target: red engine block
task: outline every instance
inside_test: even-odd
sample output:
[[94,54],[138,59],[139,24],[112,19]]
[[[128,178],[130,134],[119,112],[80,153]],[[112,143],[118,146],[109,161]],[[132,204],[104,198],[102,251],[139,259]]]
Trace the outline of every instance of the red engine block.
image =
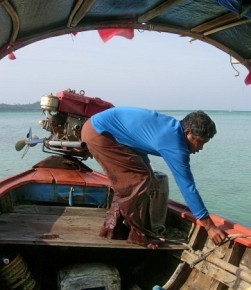
[[56,95],[60,101],[59,104],[58,111],[83,116],[90,117],[95,114],[99,112],[103,111],[109,108],[114,107],[111,103],[104,101],[102,99],[94,97],[89,97],[70,91],[61,91],[56,94]]

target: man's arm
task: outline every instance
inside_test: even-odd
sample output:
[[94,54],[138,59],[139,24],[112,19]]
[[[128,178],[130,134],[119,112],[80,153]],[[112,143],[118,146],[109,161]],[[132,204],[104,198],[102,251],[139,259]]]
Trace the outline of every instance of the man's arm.
[[209,238],[216,244],[221,243],[226,237],[223,231],[222,231],[217,227],[209,216],[209,214],[199,193],[196,188],[192,173],[190,168],[189,161],[189,156],[186,151],[179,147],[179,151],[175,150],[170,151],[162,150],[160,152],[165,161],[172,172],[178,186],[186,202],[192,213],[202,224],[208,233]]
[[203,226],[206,230],[208,233],[209,238],[213,241],[216,245],[221,243],[226,237],[225,233],[222,231],[217,227],[216,226],[210,217],[206,217],[208,218],[202,219],[200,220]]

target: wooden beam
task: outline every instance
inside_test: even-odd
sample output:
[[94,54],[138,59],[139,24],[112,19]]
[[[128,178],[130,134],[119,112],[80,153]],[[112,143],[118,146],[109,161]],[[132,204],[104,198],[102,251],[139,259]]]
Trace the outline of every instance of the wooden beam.
[[12,34],[9,43],[10,47],[15,42],[18,34],[20,25],[19,22],[19,18],[16,12],[12,6],[8,1],[9,0],[1,0],[0,2],[1,4],[5,9],[11,18],[13,26],[12,27]]
[[[181,36],[188,37],[202,41],[211,45],[221,50],[230,55],[236,59],[249,70],[251,70],[251,59],[245,59],[239,54],[211,38],[207,37],[202,34],[198,34],[194,33],[189,30],[182,28],[174,26],[170,26],[134,23],[127,23],[129,22],[124,20],[122,21],[106,21],[98,23],[92,24],[86,24],[82,26],[78,26],[75,28],[58,27],[57,29],[47,31],[36,34],[31,38],[28,37],[19,39],[19,42],[14,44],[14,49],[16,50],[35,42],[52,37],[59,36],[75,32],[81,32],[109,28],[130,28],[134,29],[151,31],[167,33],[176,34]],[[9,48],[4,48],[4,50],[0,51],[0,59],[7,55],[7,54],[13,50]]]
[[[67,26],[70,27],[76,27],[78,24],[86,15],[91,8],[95,1],[96,0],[85,0],[84,2],[80,0],[80,2],[79,0],[73,10],[73,12],[75,12],[75,15],[71,14]],[[76,12],[74,11],[76,10]]]
[[238,19],[240,17],[235,13],[229,13],[224,15],[213,19],[207,22],[197,26],[191,29],[191,32],[200,33],[204,32],[208,30],[222,25],[234,20]]
[[230,29],[228,28],[236,27],[240,25],[247,24],[245,23],[250,23],[251,21],[251,19],[246,19],[238,21],[228,24],[224,25],[208,31],[202,34],[205,36],[207,36],[223,30]]
[[144,23],[152,19],[161,14],[172,7],[173,6],[180,2],[182,0],[169,0],[167,1],[166,1],[155,8],[151,10],[150,10],[144,14],[137,18],[139,23]]
[[190,274],[192,270],[186,262],[180,262],[175,271],[170,278],[162,287],[164,289],[181,289],[182,286],[187,279],[187,278]]
[[[251,283],[251,272],[242,269],[227,262],[216,257],[209,256],[199,263],[195,265],[195,268],[205,274],[226,285],[231,288],[233,288],[236,280],[240,279],[248,283]],[[189,251],[184,251],[182,255],[181,260],[191,265],[195,260],[199,258],[198,254],[187,252]]]
[[[208,35],[194,33],[189,30],[182,29],[178,27],[172,26],[156,25],[155,23],[154,25],[150,24],[139,24],[138,27],[134,24],[134,28],[139,29],[153,31],[168,33],[176,34],[182,36],[190,37],[194,40],[199,40],[209,44],[221,50],[235,58],[237,60],[249,70],[251,70],[251,59],[245,59],[234,51],[230,49],[226,46],[213,39],[209,37],[206,36]],[[251,19],[250,19],[246,21],[251,21]]]
[[248,5],[250,6],[246,6],[248,7],[240,13],[240,15],[241,17],[246,15],[251,9],[251,5]]
[[73,18],[78,10],[81,6],[84,0],[78,0],[74,7],[73,8],[68,19],[67,26],[68,27],[69,27],[70,29],[71,25]]
[[208,256],[210,257],[207,257],[207,261],[208,261],[213,264],[235,275],[235,276],[248,283],[251,283],[251,272],[240,268],[240,267],[235,266],[218,258],[212,256]]

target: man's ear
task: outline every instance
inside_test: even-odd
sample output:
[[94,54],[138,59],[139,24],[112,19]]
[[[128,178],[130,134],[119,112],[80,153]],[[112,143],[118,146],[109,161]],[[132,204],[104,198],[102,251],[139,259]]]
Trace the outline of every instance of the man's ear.
[[191,129],[190,128],[186,128],[184,131],[186,137],[190,132],[191,134]]

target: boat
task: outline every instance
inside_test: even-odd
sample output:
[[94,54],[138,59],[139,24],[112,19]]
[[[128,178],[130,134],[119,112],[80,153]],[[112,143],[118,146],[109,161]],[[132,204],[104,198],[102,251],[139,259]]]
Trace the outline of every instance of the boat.
[[[170,236],[165,245],[157,250],[150,250],[141,246],[129,244],[124,240],[109,240],[98,235],[101,226],[105,215],[112,190],[106,177],[84,166],[77,160],[63,156],[51,156],[36,165],[31,169],[1,181],[0,218],[1,229],[0,236],[0,244],[2,263],[0,270],[0,275],[8,284],[0,289],[16,289],[14,286],[23,281],[22,289],[151,289],[156,285],[161,285],[163,289],[249,289],[251,282],[251,269],[250,265],[251,245],[251,230],[242,226],[227,221],[217,216],[212,216],[214,222],[224,230],[230,236],[223,244],[216,246],[208,239],[206,231],[191,214],[186,206],[169,200],[167,225]],[[100,270],[100,265],[116,268],[119,274],[107,273],[107,281],[98,278],[100,272],[93,277],[85,271],[94,265]],[[23,271],[17,266],[22,258],[28,266]],[[24,274],[24,278],[20,279],[19,271]],[[156,175],[164,177],[158,171]],[[27,288],[33,285],[37,288]],[[94,283],[89,285],[86,281]],[[3,264],[7,257],[8,261]]]
[[[39,123],[48,133],[50,137],[40,139],[29,130],[27,136],[16,143],[16,150],[23,150],[24,154],[33,146],[40,143],[49,156],[28,170],[0,181],[0,289],[44,289],[48,290],[59,289],[123,289],[127,290],[188,289],[200,290],[251,289],[251,229],[215,215],[211,216],[216,225],[226,232],[227,238],[220,245],[214,245],[199,221],[195,219],[187,207],[169,199],[166,223],[168,235],[163,246],[154,251],[135,244],[130,244],[122,237],[110,240],[100,237],[98,233],[113,196],[113,191],[106,176],[93,170],[85,165],[85,160],[91,157],[86,147],[79,139],[79,134],[82,124],[94,113],[107,109],[113,105],[103,100],[90,98],[83,92],[77,93],[73,90],[42,96],[41,106],[46,118]],[[178,0],[162,1],[158,0],[140,1],[131,0],[115,1],[80,0],[76,1],[53,0],[49,1],[38,0],[34,1],[2,0],[0,7],[0,59],[6,56],[14,60],[16,50],[37,41],[66,34],[73,34],[96,29],[105,42],[117,34],[132,40],[134,29],[177,34],[205,42],[225,52],[251,71],[251,36],[250,5],[248,1]],[[155,172],[162,188],[166,191],[167,177],[162,172]],[[251,83],[251,73],[249,72],[245,80],[246,85]]]

